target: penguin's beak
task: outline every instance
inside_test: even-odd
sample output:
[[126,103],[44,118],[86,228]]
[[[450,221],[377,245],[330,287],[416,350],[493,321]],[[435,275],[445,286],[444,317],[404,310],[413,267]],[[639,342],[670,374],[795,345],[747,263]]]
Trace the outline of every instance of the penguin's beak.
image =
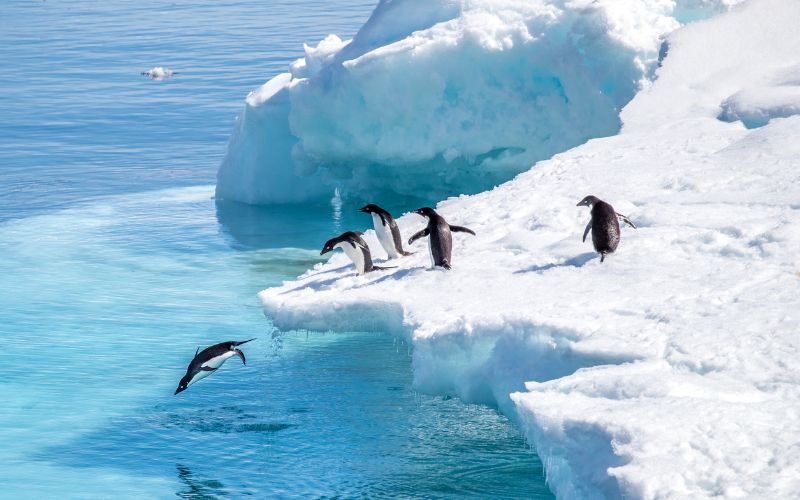
[[323,248],[320,253],[320,255],[323,255],[327,253],[332,249],[329,248]]
[[368,206],[365,206],[359,209],[360,212],[369,213],[369,211],[367,207]]
[[423,209],[416,209],[418,210],[414,210],[414,214],[415,213],[419,215],[423,215],[424,217],[422,210]]
[[176,395],[181,392],[185,390],[185,388],[181,388],[180,385],[176,390],[174,394],[175,395]]

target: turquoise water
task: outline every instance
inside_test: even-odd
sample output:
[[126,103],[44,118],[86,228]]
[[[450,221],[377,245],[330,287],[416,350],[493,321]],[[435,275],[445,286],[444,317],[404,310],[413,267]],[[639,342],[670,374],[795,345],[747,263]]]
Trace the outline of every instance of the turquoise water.
[[[4,2],[0,8],[0,55],[12,71],[0,73],[0,265],[0,374],[0,479],[4,498],[118,498],[364,497],[549,497],[538,460],[507,420],[492,409],[414,393],[408,346],[381,333],[332,334],[276,331],[262,313],[256,292],[293,277],[318,261],[321,242],[345,228],[364,227],[369,221],[350,206],[254,207],[214,204],[211,182],[243,95],[298,55],[303,41],[315,41],[330,31],[350,36],[370,12],[369,2],[274,2],[48,2]],[[246,345],[247,367],[232,359],[213,375],[176,397],[172,394],[197,346],[258,336],[258,340]],[[154,83],[137,74],[154,66],[167,66],[182,73],[170,80]]]

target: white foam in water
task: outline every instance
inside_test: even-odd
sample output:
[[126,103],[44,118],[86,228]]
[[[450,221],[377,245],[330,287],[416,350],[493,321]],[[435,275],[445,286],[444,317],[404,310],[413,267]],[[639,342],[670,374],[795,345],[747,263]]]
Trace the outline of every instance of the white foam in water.
[[662,36],[680,26],[675,16],[691,10],[692,16],[711,15],[733,1],[604,0],[600,1],[430,0],[383,1],[351,42],[329,35],[315,47],[305,46],[305,57],[249,95],[218,176],[217,197],[251,203],[296,202],[329,195],[333,185],[342,185],[346,194],[364,195],[379,190],[426,198],[481,191],[511,178],[537,161],[596,137],[616,134],[620,125],[618,114],[656,67]]
[[[800,347],[797,334],[800,329],[800,178],[800,116],[776,113],[756,129],[720,112],[725,109],[772,109],[789,94],[760,89],[791,85],[800,59],[800,4],[790,0],[752,0],[716,18],[684,27],[668,37],[669,50],[652,86],[644,89],[621,111],[622,133],[593,141],[558,155],[490,192],[446,200],[437,207],[451,223],[471,227],[478,236],[455,234],[452,272],[430,272],[424,241],[411,246],[416,255],[397,261],[398,269],[357,277],[344,256],[336,255],[296,280],[260,293],[266,311],[279,327],[325,330],[389,329],[413,342],[414,383],[425,392],[458,395],[468,401],[494,403],[517,420],[545,463],[550,487],[563,498],[790,498],[800,491]],[[565,5],[442,2],[409,34],[387,31],[388,46],[347,58],[354,61],[322,78],[295,82],[286,75],[282,91],[301,156],[326,153],[335,161],[351,147],[355,157],[399,161],[398,133],[420,144],[419,160],[442,152],[432,112],[472,114],[469,103],[485,102],[487,142],[459,129],[452,130],[458,156],[468,151],[469,140],[495,149],[501,136],[543,148],[533,129],[517,130],[547,115],[509,121],[504,104],[526,113],[519,94],[500,104],[491,96],[491,50],[518,63],[546,56],[536,41],[592,39],[592,52],[583,59],[626,79],[642,76],[647,51],[672,24],[667,15],[671,2],[618,5],[576,2]],[[581,235],[590,214],[576,203],[587,194],[597,195],[634,220],[640,228],[623,227],[620,248],[602,264]],[[562,84],[587,98],[585,105],[560,106],[552,136],[562,135],[562,123],[577,123],[591,115],[601,125],[608,110],[599,102],[625,93],[621,86],[600,97],[587,80],[587,67],[565,66]],[[269,170],[244,163],[253,175],[234,182],[232,162],[222,169],[220,191],[250,197],[240,185],[271,178]],[[461,83],[452,109],[414,80],[419,66],[427,82]],[[239,133],[254,133],[250,122],[272,104],[270,99],[248,107]],[[439,80],[439,68],[460,57],[463,70],[477,73]],[[425,224],[412,213],[397,220],[405,238]],[[384,123],[370,100],[376,87],[386,89]],[[361,134],[384,135],[397,129],[389,143],[361,143]],[[403,82],[419,99],[400,91],[399,74],[409,75]],[[412,115],[426,132],[405,129]],[[545,67],[564,65],[552,50]],[[687,3],[681,12],[697,12],[708,6]],[[372,231],[364,236],[372,248],[380,248]],[[372,133],[356,127],[359,122],[377,127]],[[353,168],[354,184],[365,179]],[[243,151],[234,139],[231,155]],[[320,123],[311,125],[313,107]],[[352,115],[340,115],[349,102]],[[428,163],[430,174],[444,175]]]

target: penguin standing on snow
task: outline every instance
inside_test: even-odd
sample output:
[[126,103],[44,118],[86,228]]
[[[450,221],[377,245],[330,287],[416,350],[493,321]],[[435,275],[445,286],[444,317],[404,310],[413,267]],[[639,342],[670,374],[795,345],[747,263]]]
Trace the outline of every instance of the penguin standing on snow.
[[634,223],[625,216],[616,212],[612,206],[594,196],[588,195],[576,205],[590,207],[590,214],[591,218],[585,229],[583,236],[583,241],[585,242],[588,232],[592,230],[592,240],[594,248],[601,256],[601,263],[603,262],[606,255],[614,252],[619,244],[620,238],[620,228],[618,219],[623,219],[621,220],[635,229]]
[[387,253],[389,259],[394,259],[403,256],[411,255],[413,252],[406,252],[402,247],[402,240],[398,226],[391,214],[382,208],[374,204],[369,204],[358,210],[365,213],[371,214],[375,231],[379,241]]
[[428,224],[426,228],[413,235],[409,240],[409,246],[416,240],[425,236],[429,236],[429,247],[430,255],[433,267],[441,267],[445,269],[451,270],[452,232],[463,232],[475,235],[473,231],[465,227],[449,225],[435,210],[429,207],[424,207],[414,211],[415,213],[428,218]]
[[176,395],[185,390],[194,383],[206,377],[215,371],[229,358],[238,355],[246,366],[246,360],[243,352],[235,347],[256,339],[250,339],[245,341],[230,341],[217,344],[207,348],[201,351],[197,349],[195,356],[188,366],[186,374],[180,381],[178,386],[174,394]]
[[358,276],[376,270],[386,270],[391,268],[377,266],[373,265],[370,252],[367,244],[361,237],[361,233],[349,231],[337,237],[328,240],[319,254],[322,255],[340,247],[355,265]]

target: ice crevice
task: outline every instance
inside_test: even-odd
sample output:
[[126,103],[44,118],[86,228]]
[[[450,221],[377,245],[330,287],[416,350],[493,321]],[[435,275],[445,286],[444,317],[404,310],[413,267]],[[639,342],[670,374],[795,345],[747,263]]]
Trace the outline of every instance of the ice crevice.
[[[668,36],[669,49],[653,84],[642,89],[621,111],[622,132],[561,152],[489,191],[444,200],[436,208],[451,223],[471,227],[478,236],[455,234],[452,272],[431,270],[425,245],[413,245],[414,255],[392,262],[398,268],[356,276],[346,257],[337,254],[300,277],[259,293],[266,312],[280,329],[389,331],[411,343],[415,385],[422,391],[496,406],[518,424],[545,464],[549,487],[561,498],[788,498],[800,491],[800,321],[800,209],[800,165],[800,115],[774,116],[760,126],[718,119],[726,99],[743,91],[791,81],[790,69],[800,64],[799,3],[789,0],[751,0],[722,15],[678,29]],[[638,223],[640,229],[623,228],[621,248],[602,265],[580,238],[589,214],[574,205],[586,194],[595,194]],[[397,220],[405,237],[423,226],[420,216],[408,213]],[[379,262],[384,256],[372,231],[364,235]]]

